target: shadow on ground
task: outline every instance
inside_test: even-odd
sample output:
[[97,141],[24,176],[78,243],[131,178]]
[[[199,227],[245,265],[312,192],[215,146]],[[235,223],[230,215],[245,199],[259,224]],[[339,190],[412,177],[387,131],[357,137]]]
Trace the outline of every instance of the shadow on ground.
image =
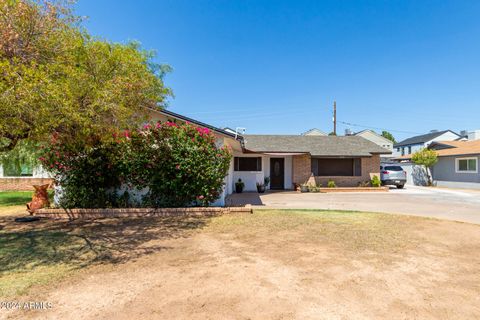
[[241,193],[234,193],[228,196],[226,200],[226,202],[227,206],[240,207],[242,207],[246,205],[253,205],[260,206],[264,205],[260,197],[260,194],[256,192],[245,192]]
[[162,240],[188,237],[196,229],[203,228],[210,218],[203,217],[156,217],[63,221],[58,221],[43,219],[39,221],[28,223],[16,223],[13,216],[7,217],[0,217],[0,273],[18,270],[30,270],[37,267],[65,264],[77,267],[83,267],[96,264],[114,264],[121,263],[163,250],[169,250],[168,246],[162,245]]

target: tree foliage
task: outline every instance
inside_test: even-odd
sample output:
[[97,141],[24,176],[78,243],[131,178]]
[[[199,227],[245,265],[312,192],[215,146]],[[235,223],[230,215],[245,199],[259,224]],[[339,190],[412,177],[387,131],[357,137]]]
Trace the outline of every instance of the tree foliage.
[[[230,164],[231,154],[229,149],[216,146],[215,137],[208,129],[196,127],[190,124],[178,125],[167,121],[167,123],[146,124],[142,130],[124,131],[115,133],[111,141],[99,143],[94,147],[81,144],[73,148],[71,144],[65,144],[55,135],[49,145],[43,148],[41,160],[44,167],[52,173],[64,190],[61,205],[67,208],[82,207],[82,208],[139,206],[168,207],[181,207],[195,204],[200,205],[208,205],[219,197]],[[132,194],[140,190],[148,190],[139,202],[134,201]]]
[[397,143],[396,139],[394,138],[393,134],[392,134],[389,132],[384,130],[383,132],[382,130],[381,136],[391,141],[395,144],[396,143]]
[[432,184],[432,180],[430,170],[431,166],[432,167],[436,164],[438,160],[438,156],[436,151],[425,148],[423,148],[423,149],[416,152],[412,155],[412,161],[416,164],[425,166],[427,170],[428,182],[429,186],[430,185]]
[[438,156],[436,151],[425,148],[416,152],[412,155],[412,161],[417,164],[419,165],[423,165],[428,168],[432,167],[436,164],[438,160]]
[[72,14],[72,6],[60,2],[24,0],[0,0],[0,106],[0,140],[3,150],[11,150],[22,140],[33,142],[45,142],[53,132],[61,136],[64,141],[82,141],[95,144],[97,140],[109,139],[112,128],[130,128],[145,120],[147,108],[156,108],[164,104],[166,97],[172,93],[164,84],[162,78],[169,67],[152,63],[153,53],[142,49],[137,43],[118,44],[92,37],[80,26],[80,19]]

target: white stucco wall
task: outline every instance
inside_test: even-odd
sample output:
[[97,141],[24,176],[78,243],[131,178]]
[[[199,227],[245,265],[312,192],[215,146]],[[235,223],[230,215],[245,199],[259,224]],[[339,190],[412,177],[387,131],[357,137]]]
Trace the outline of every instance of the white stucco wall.
[[[275,156],[255,154],[248,154],[236,153],[234,157],[262,157],[262,171],[233,171],[232,191],[233,193],[235,189],[235,183],[240,179],[244,182],[245,186],[244,191],[249,192],[257,192],[256,183],[263,183],[265,177],[270,177],[270,158],[284,158],[284,189],[292,189],[292,170],[293,156],[283,156],[275,155]],[[231,169],[233,170],[233,164]]]

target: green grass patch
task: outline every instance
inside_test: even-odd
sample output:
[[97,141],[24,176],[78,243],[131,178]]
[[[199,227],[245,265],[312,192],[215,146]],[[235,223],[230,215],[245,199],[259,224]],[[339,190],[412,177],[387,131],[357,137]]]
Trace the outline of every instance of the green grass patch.
[[24,205],[32,199],[33,192],[29,191],[7,191],[5,192],[0,192],[0,207]]
[[[4,192],[0,192],[0,207],[17,206],[23,206],[28,202],[32,201],[33,191],[2,191]],[[48,190],[49,198],[50,202],[53,202],[53,190]]]

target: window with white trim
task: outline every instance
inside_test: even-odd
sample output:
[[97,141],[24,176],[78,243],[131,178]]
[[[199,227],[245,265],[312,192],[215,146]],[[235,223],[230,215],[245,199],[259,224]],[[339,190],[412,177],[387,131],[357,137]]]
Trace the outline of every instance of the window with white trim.
[[473,157],[475,158],[456,158],[456,172],[459,173],[477,173],[478,171],[478,158]]

